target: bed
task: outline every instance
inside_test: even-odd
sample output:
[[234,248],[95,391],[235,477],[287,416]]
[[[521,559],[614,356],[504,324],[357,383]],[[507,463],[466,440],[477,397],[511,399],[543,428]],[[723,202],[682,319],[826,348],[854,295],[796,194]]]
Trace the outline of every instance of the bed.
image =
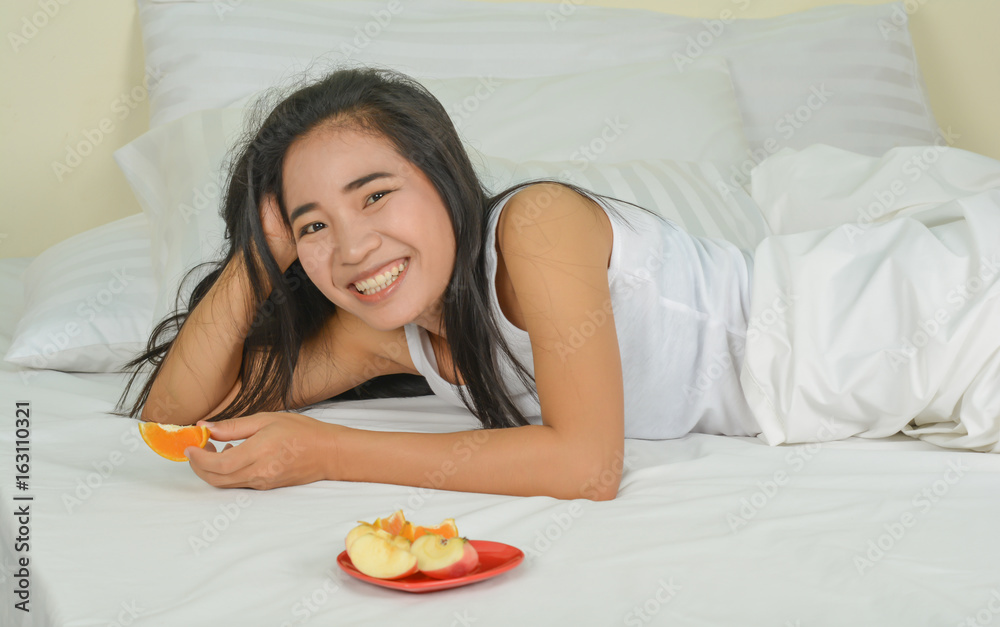
[[[693,18],[572,4],[481,4],[459,12],[457,0],[422,3],[310,2],[177,3],[140,1],[144,42],[157,87],[151,87],[151,130],[114,154],[144,212],[71,238],[38,256],[0,259],[0,393],[8,417],[0,441],[2,520],[0,524],[0,624],[11,627],[118,625],[629,625],[987,625],[1000,620],[1000,455],[945,448],[904,434],[771,446],[759,438],[693,433],[671,441],[626,440],[619,496],[610,501],[463,493],[420,487],[328,481],[272,490],[215,489],[183,465],[159,458],[140,440],[136,421],[110,413],[127,380],[116,368],[143,344],[153,323],[171,310],[185,269],[218,253],[222,235],[215,210],[226,151],[243,126],[248,106],[271,84],[325,51],[412,69],[450,107],[486,182],[499,188],[518,178],[557,176],[654,207],[690,230],[753,250],[765,238],[854,220],[857,200],[842,189],[777,185],[777,174],[809,159],[839,159],[841,179],[874,185],[887,166],[926,152],[954,155],[966,178],[946,178],[937,197],[915,185],[910,209],[1000,190],[1000,161],[952,148],[932,117],[905,25],[905,4],[831,6],[763,21],[733,19],[702,45],[711,55],[684,48],[709,26]],[[349,577],[336,563],[350,528],[401,509],[410,520],[431,524],[453,516],[463,536],[509,544],[524,552],[524,561],[506,573],[472,585],[420,595],[385,589]],[[473,431],[479,424],[470,413],[435,396],[317,403],[296,413],[359,429],[429,432]],[[656,131],[601,135],[621,109],[614,98],[595,98],[593,120],[578,114],[546,142],[530,129],[519,136],[492,130],[515,119],[518,101],[561,113],[596,80],[643,92],[656,106],[628,109],[628,118]],[[831,56],[806,70],[788,58],[788,45],[817,56],[851,37],[875,69],[863,78],[847,75]],[[537,34],[537,48],[495,48],[485,34],[505,31]],[[444,43],[416,47],[434,31],[470,35],[449,45],[481,52],[458,59]],[[788,138],[770,123],[802,107],[804,119]],[[859,33],[858,25],[901,19],[902,29]],[[823,94],[854,94],[845,107]],[[587,59],[584,73],[565,59]],[[543,43],[562,55],[539,55]]]

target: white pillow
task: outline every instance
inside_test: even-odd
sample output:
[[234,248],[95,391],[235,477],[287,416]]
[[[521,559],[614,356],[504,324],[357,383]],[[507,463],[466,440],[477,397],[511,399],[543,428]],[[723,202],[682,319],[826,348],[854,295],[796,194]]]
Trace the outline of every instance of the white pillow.
[[736,2],[716,19],[691,18],[644,10],[583,6],[578,3],[503,3],[439,0],[405,3],[400,0],[317,2],[282,0],[242,0],[235,6],[219,2],[166,4],[140,0],[140,19],[147,62],[151,75],[151,124],[155,126],[197,110],[222,107],[305,69],[316,58],[385,64],[418,76],[536,77],[656,60],[685,71],[693,59],[719,54],[729,62],[750,148],[738,167],[721,173],[732,183],[747,185],[752,167],[784,146],[799,149],[820,142],[876,157],[896,146],[933,144],[941,136],[931,110],[908,29],[908,16],[903,2],[870,5],[836,4],[771,18],[740,19],[745,2]]
[[384,64],[414,76],[445,78],[475,76],[509,78],[539,77],[614,67],[634,62],[663,60],[658,29],[646,26],[647,12],[577,6],[572,20],[560,20],[559,5],[542,3],[500,3],[457,0],[338,0],[332,3],[295,0],[242,0],[238,2],[160,3],[138,0],[147,70],[150,76],[150,111],[152,128],[198,110],[231,106],[235,101],[307,70],[315,59]]
[[[218,109],[198,112],[150,131],[113,153],[149,219],[153,235],[151,251],[156,276],[160,276],[153,316],[158,321],[173,311],[181,277],[187,270],[204,261],[221,259],[224,251],[224,225],[219,211],[225,174],[221,166],[233,142],[243,131],[245,109]],[[624,165],[576,162],[515,164],[505,159],[484,157],[467,146],[485,185],[496,190],[521,180],[544,175],[575,182],[599,192],[636,202],[654,210],[672,207],[666,214],[698,235],[729,238],[741,247],[752,248],[764,235],[765,224],[741,187],[729,188],[710,162],[674,165],[662,160],[638,161]],[[184,304],[202,274],[198,273],[185,286],[180,298]]]
[[[749,148],[743,135],[741,118],[725,60],[707,56],[682,73],[660,62],[630,64],[615,68],[535,78],[458,77],[445,79],[416,77],[445,107],[465,144],[484,153],[515,160],[563,160],[608,162],[661,158],[689,161],[710,161],[724,170],[743,161]],[[260,94],[254,94],[234,104],[232,108],[252,103]]]
[[[28,368],[83,372],[115,372],[144,349],[152,330],[152,314],[156,285],[151,272],[149,225],[145,214],[140,213],[94,228],[53,245],[34,258],[23,274],[25,293],[24,308],[4,360]],[[26,370],[23,376],[30,378],[32,371]]]
[[[744,122],[744,128],[752,153],[739,170],[722,173],[730,180],[747,184],[752,166],[784,147],[803,149],[817,142],[876,157],[896,146],[946,143],[932,112],[908,28],[908,14],[902,1],[876,5],[834,4],[766,19],[729,19],[727,23],[700,20],[674,33],[684,35],[684,43],[670,42],[674,64],[681,68],[705,54],[722,55],[728,60]],[[738,17],[743,0],[732,11]]]
[[767,223],[751,198],[739,186],[729,187],[711,162],[694,162],[654,159],[608,164],[596,163],[582,165],[577,162],[553,162],[531,161],[517,163],[493,156],[470,155],[482,182],[494,194],[520,182],[542,178],[548,178],[574,184],[601,194],[637,204],[674,222],[692,235],[723,239],[733,243],[742,249],[752,252],[760,241],[770,234]]
[[442,102],[468,144],[485,153],[515,160],[560,160],[614,162],[626,160],[662,158],[691,161],[712,161],[722,169],[741,162],[749,148],[742,133],[742,122],[725,61],[719,58],[700,59],[696,71],[681,73],[660,62],[634,64],[576,74],[520,79],[492,79],[487,89],[483,80],[425,79],[420,80]]

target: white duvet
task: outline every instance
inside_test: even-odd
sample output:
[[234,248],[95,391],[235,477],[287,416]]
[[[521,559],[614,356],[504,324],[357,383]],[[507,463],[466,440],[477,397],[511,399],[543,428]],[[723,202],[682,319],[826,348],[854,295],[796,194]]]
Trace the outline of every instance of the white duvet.
[[801,151],[785,150],[762,162],[753,173],[753,194],[774,233],[756,248],[750,321],[741,381],[767,444],[825,441],[850,437],[879,438],[900,432],[945,447],[1000,453],[1000,162],[971,152],[943,146],[902,147],[888,151],[880,160],[820,144]]

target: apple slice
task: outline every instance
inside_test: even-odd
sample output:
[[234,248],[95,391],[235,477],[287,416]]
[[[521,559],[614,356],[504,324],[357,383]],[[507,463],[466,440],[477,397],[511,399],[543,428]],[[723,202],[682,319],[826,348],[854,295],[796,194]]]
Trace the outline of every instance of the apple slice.
[[[378,529],[375,533],[363,533],[357,536],[347,549],[348,556],[357,570],[368,576],[381,579],[398,579],[414,574],[418,570],[417,557],[395,540],[392,535]],[[409,542],[404,538],[400,538],[408,548]]]
[[348,533],[345,539],[345,549],[350,549],[351,544],[360,536],[375,533],[376,529],[373,525],[363,521],[358,521],[360,524]]
[[436,534],[427,534],[415,539],[410,548],[410,553],[416,557],[418,569],[429,577],[437,579],[446,579],[464,576],[474,570],[479,562],[478,553],[471,543],[464,538],[445,538]]

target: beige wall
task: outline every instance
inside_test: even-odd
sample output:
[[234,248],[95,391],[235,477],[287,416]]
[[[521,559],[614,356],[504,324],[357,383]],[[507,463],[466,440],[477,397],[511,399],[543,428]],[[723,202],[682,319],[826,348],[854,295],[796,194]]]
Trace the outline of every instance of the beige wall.
[[[141,211],[112,156],[113,151],[148,130],[148,105],[142,85],[143,53],[136,8],[133,0],[3,0],[0,4],[0,76],[4,81],[0,97],[0,194],[0,258],[35,256],[54,243],[83,231]],[[1000,45],[995,27],[1000,23],[1000,0],[906,0],[917,54],[927,84],[933,110],[941,127],[959,134],[955,146],[1000,159],[1000,117],[995,112],[1000,99]],[[833,3],[819,0],[690,0],[562,0],[567,3],[650,9],[697,17],[718,18],[727,7],[741,17],[767,17]],[[83,140],[86,132],[101,142],[75,169],[57,178],[52,162],[66,162],[67,145]],[[9,33],[21,33],[24,19],[40,11],[40,1],[60,9],[15,51]],[[127,101],[121,97],[130,91],[141,98]],[[881,0],[859,0],[856,4],[881,4]]]

